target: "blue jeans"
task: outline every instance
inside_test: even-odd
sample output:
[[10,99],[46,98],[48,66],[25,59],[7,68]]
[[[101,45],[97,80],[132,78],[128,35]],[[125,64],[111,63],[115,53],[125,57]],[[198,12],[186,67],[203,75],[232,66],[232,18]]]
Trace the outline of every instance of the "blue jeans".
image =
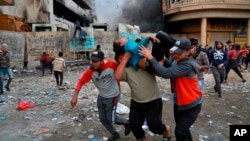
[[3,80],[5,72],[7,72],[9,68],[0,68],[0,93],[3,93],[3,81],[4,79]]
[[9,88],[9,86],[12,81],[13,77],[13,73],[11,68],[9,68],[5,70],[4,75],[7,74],[8,76],[8,80],[6,86],[8,86]]
[[[116,108],[117,104],[118,101],[114,102],[114,99],[118,100],[118,96],[116,97],[108,98],[104,98],[98,95],[97,100],[97,104],[99,116],[100,121],[105,128],[112,134],[116,133],[117,132],[113,124],[114,123],[120,125],[124,125],[129,124],[128,120],[124,118],[120,117],[116,115],[116,112],[113,113],[113,110],[117,110],[112,108]],[[112,121],[112,118],[114,118],[114,121]]]
[[204,86],[204,79],[199,79],[199,82],[198,82],[200,90],[203,90]]

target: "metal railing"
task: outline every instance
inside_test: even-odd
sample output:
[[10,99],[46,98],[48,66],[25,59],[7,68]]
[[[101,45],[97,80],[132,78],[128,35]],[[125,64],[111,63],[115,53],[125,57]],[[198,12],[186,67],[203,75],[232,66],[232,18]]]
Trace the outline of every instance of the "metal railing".
[[218,4],[216,3],[225,4],[236,4],[245,5],[249,5],[249,9],[250,7],[250,0],[166,0],[168,4],[168,9],[180,7],[187,6],[195,5],[210,4]]

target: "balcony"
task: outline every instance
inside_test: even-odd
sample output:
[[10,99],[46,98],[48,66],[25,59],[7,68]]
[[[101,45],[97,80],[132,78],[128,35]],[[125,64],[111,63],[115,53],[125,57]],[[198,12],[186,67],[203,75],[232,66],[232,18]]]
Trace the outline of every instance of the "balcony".
[[91,0],[73,0],[74,2],[82,8],[85,9],[92,9],[91,6]]
[[192,19],[204,17],[213,18],[249,18],[250,8],[250,0],[163,0],[163,14],[168,17],[169,22],[170,21],[175,21],[179,20]]
[[250,0],[165,0],[166,4],[167,2],[166,8],[163,8],[164,14],[169,14],[181,11],[186,11],[204,9],[248,9],[249,11],[250,7]]

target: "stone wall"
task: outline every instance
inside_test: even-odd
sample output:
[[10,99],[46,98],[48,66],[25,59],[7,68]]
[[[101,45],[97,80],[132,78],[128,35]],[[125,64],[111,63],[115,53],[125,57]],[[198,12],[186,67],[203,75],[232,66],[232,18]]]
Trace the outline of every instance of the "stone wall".
[[[54,58],[56,57],[59,51],[64,51],[64,57],[66,61],[74,61],[89,58],[85,56],[90,55],[92,51],[82,52],[74,52],[70,51],[69,42],[69,32],[27,32],[21,33],[23,32],[18,32],[0,31],[0,43],[7,43],[9,46],[11,65],[12,68],[23,68],[24,62],[28,62],[27,68],[35,68],[40,66],[40,58],[43,52],[46,51]],[[94,46],[101,45],[101,50],[103,50],[105,54],[106,58],[114,59],[113,46],[113,42],[119,38],[118,32],[100,31],[94,31]],[[150,36],[155,36],[155,33],[142,33],[139,35],[143,38]],[[179,36],[186,36],[184,35],[172,35],[176,38]]]
[[25,33],[15,32],[4,31],[0,31],[0,44],[5,43],[7,43],[9,46],[9,51],[11,63],[11,67],[20,68],[24,67],[23,66],[25,51],[25,43],[26,35]]

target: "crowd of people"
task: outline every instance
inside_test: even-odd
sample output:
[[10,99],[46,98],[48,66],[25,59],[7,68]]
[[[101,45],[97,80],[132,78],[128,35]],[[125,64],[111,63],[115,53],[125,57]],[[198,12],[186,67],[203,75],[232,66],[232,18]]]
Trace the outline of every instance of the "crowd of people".
[[[181,38],[175,39],[160,30],[155,37],[151,36],[147,38],[134,40],[123,38],[115,40],[113,44],[113,50],[115,54],[114,59],[106,59],[100,45],[97,45],[97,48],[91,52],[91,64],[83,73],[80,77],[76,85],[74,93],[70,103],[73,108],[77,103],[78,96],[81,89],[85,84],[92,80],[99,92],[97,99],[97,105],[100,121],[111,135],[107,141],[114,141],[120,138],[120,135],[113,124],[123,125],[125,129],[125,137],[132,132],[137,141],[149,141],[142,127],[143,123],[146,121],[150,131],[156,134],[162,135],[164,141],[170,141],[172,131],[170,126],[162,121],[162,115],[163,105],[160,90],[156,80],[156,76],[169,79],[171,83],[170,87],[173,94],[173,111],[175,126],[174,133],[177,141],[192,141],[192,136],[189,129],[198,117],[202,107],[202,99],[204,83],[204,73],[212,72],[215,82],[214,89],[218,94],[218,100],[223,99],[223,93],[220,85],[227,82],[228,74],[232,68],[242,80],[243,84],[246,81],[241,73],[242,66],[247,69],[250,58],[250,48],[245,45],[242,49],[239,44],[236,44],[230,41],[226,42],[227,47],[220,41],[215,41],[214,47],[205,49],[200,46],[197,39],[193,38]],[[45,69],[49,66],[51,75],[53,73],[56,80],[57,87],[61,89],[63,82],[63,73],[65,66],[65,61],[63,57],[63,52],[59,52],[56,58],[52,59],[46,51],[41,55],[42,76],[45,76]],[[10,85],[13,77],[13,73],[10,67],[10,61],[7,44],[2,44],[0,52],[0,94],[4,94],[4,88],[10,92]],[[128,119],[117,116],[115,111],[120,98],[121,90],[120,85],[120,81],[127,82],[131,91],[130,107],[130,111]],[[153,44],[152,53],[147,47],[150,40]],[[8,75],[8,81],[4,87],[4,75]]]

